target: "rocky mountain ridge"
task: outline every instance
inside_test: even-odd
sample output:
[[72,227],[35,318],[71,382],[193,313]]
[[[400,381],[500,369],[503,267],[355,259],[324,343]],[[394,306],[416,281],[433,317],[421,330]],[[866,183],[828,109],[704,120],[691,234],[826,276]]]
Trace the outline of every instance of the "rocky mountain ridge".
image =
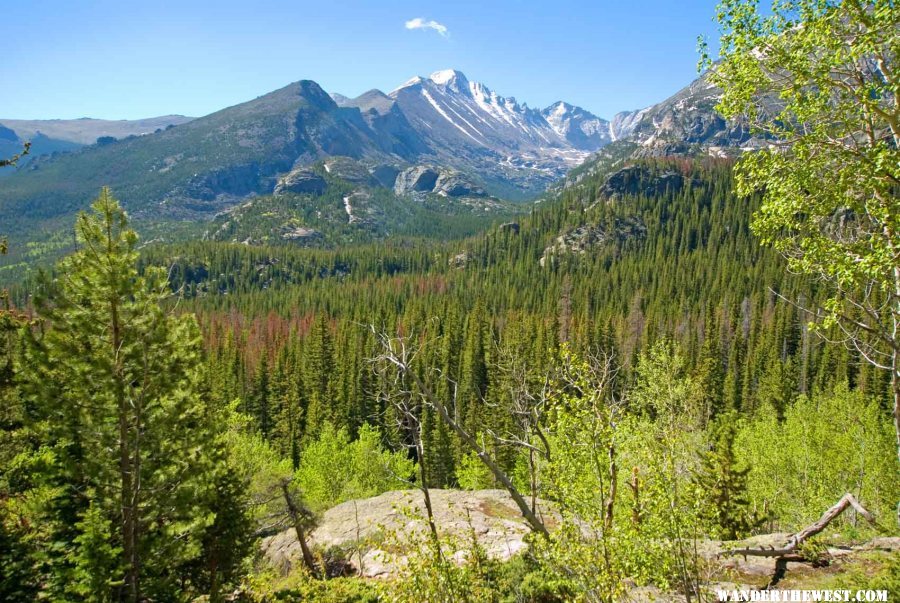
[[707,155],[719,157],[736,156],[743,151],[755,149],[765,145],[765,141],[749,131],[745,124],[726,120],[714,109],[721,96],[721,90],[709,81],[708,74],[704,74],[662,102],[637,111],[623,112],[616,115],[611,122],[611,130],[614,134],[613,141],[628,140],[639,145],[638,156],[670,156]]
[[[12,241],[44,241],[88,203],[102,186],[110,186],[132,215],[166,233],[165,223],[208,220],[256,195],[270,195],[286,188],[300,194],[321,195],[322,183],[302,170],[322,161],[324,169],[344,170],[341,178],[368,193],[376,189],[414,198],[425,195],[448,200],[435,207],[453,213],[464,207],[490,207],[496,199],[527,201],[548,190],[568,186],[588,174],[620,167],[635,157],[696,154],[729,155],[760,144],[739,125],[725,122],[713,110],[719,92],[702,77],[667,100],[642,110],[620,113],[609,122],[562,100],[540,111],[503,95],[453,69],[411,79],[388,94],[374,89],[352,99],[325,91],[314,81],[302,80],[255,99],[178,125],[170,124],[140,136],[131,135],[41,156],[39,152],[0,179],[0,219]],[[0,126],[0,143],[20,150],[21,139],[14,129]],[[380,193],[368,199],[388,199]]]
[[[31,143],[30,153],[19,162],[24,166],[34,158],[39,156],[73,151],[88,145],[109,142],[113,139],[146,135],[165,128],[189,122],[193,118],[180,115],[168,115],[157,117],[133,120],[107,120],[87,118],[73,119],[23,120],[0,118],[0,157],[10,157],[20,152],[26,141]],[[0,171],[0,177],[9,175],[11,171]]]

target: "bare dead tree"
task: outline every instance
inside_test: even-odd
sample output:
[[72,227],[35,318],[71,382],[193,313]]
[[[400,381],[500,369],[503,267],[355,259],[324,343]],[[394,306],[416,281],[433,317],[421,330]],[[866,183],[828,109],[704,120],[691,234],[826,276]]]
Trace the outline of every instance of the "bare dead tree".
[[719,556],[750,556],[776,558],[776,566],[774,574],[766,588],[773,587],[785,576],[788,562],[817,563],[818,560],[808,558],[801,549],[801,545],[810,538],[820,533],[836,518],[847,509],[851,507],[877,529],[882,530],[872,514],[862,506],[856,498],[850,493],[846,493],[841,499],[825,512],[819,519],[802,530],[792,535],[784,546],[780,548],[743,548],[733,549],[723,552]]
[[823,531],[831,522],[847,509],[851,507],[877,529],[881,529],[872,514],[861,505],[851,493],[846,493],[841,499],[825,512],[819,519],[802,530],[789,537],[787,543],[781,548],[750,548],[734,549],[726,551],[722,555],[733,556],[780,557],[796,553],[801,545],[807,540]]
[[430,482],[425,461],[422,414],[423,406],[423,399],[410,385],[411,366],[419,347],[411,346],[404,337],[392,337],[369,326],[383,352],[371,359],[383,383],[388,383],[389,387],[378,392],[378,396],[385,405],[393,409],[396,429],[404,440],[403,444],[414,453],[417,463],[419,478],[416,487],[422,492],[429,529],[436,555],[442,557],[439,536],[429,489]]
[[529,473],[530,504],[532,513],[538,514],[537,500],[540,482],[539,477],[541,462],[550,462],[552,453],[550,444],[545,430],[546,414],[550,406],[552,375],[536,376],[525,358],[498,345],[495,351],[496,365],[500,373],[506,377],[510,398],[510,411],[512,419],[512,429],[504,433],[498,433],[492,429],[487,429],[486,433],[500,446],[509,446],[520,449],[527,456]]
[[[507,490],[532,530],[546,538],[549,534],[546,527],[529,505],[521,493],[497,461],[477,439],[474,435],[468,432],[456,418],[455,408],[449,408],[427,385],[412,366],[412,362],[418,349],[411,343],[415,338],[401,335],[393,336],[370,325],[370,329],[381,351],[372,361],[385,368],[390,368],[393,374],[392,385],[396,387],[392,396],[395,409],[408,416],[407,420],[415,420],[413,432],[418,433],[419,446],[421,446],[421,425],[419,417],[424,408],[432,409],[456,434],[459,438],[479,459],[491,472],[496,480]],[[423,457],[419,457],[421,467]],[[420,472],[425,472],[424,468],[420,468]]]

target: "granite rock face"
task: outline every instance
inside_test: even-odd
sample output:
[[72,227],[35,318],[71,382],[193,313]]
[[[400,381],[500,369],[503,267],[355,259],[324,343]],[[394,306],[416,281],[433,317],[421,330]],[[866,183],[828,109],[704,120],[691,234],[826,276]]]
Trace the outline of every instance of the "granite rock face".
[[395,193],[399,195],[406,195],[420,193],[432,193],[447,197],[486,197],[487,193],[463,174],[453,170],[444,169],[432,166],[418,165],[403,170],[396,177],[393,188]]
[[[423,495],[417,490],[388,492],[373,498],[345,502],[325,512],[310,536],[310,546],[323,551],[336,547],[345,551],[355,572],[366,577],[387,577],[396,573],[403,564],[407,553],[427,538]],[[439,532],[447,537],[450,556],[460,559],[464,557],[473,532],[489,557],[498,560],[508,559],[526,548],[525,536],[531,532],[506,490],[467,491],[434,489],[429,491]],[[262,545],[265,557],[285,573],[302,564],[301,551],[293,530],[288,530],[263,540]],[[554,517],[546,503],[540,503],[548,517]],[[411,547],[402,550],[405,543]]]
[[394,192],[399,195],[405,195],[418,192],[425,193],[433,191],[440,173],[437,169],[429,166],[414,166],[399,173],[394,184]]
[[[369,578],[383,579],[397,575],[404,566],[410,553],[419,549],[428,538],[423,496],[419,490],[390,491],[372,498],[348,501],[323,512],[309,536],[309,544],[313,550],[323,553],[337,549],[343,552],[343,571]],[[527,549],[526,536],[531,532],[506,490],[488,490],[470,491],[434,489],[429,491],[439,532],[444,540],[444,554],[460,563],[468,557],[473,534],[489,558],[504,561]],[[775,558],[728,556],[728,550],[739,548],[779,548],[789,540],[790,533],[756,535],[742,541],[699,540],[695,543],[698,556],[717,568],[708,587],[712,589],[760,588],[770,580],[775,570]],[[262,540],[262,552],[271,564],[285,574],[302,566],[302,554],[293,530],[289,529]],[[854,546],[828,546],[828,556],[840,564],[863,555],[868,559],[887,559],[900,553],[900,537],[880,537]],[[637,586],[629,579],[626,585],[631,600],[684,601],[683,596],[653,587]],[[549,530],[556,531],[561,521],[558,513],[550,503],[539,501],[538,510]],[[789,573],[797,568],[809,571],[809,565],[793,563],[788,568]],[[585,537],[592,533],[585,528]]]
[[433,190],[438,194],[453,197],[481,197],[486,196],[485,191],[458,173],[445,171],[441,173],[436,182]]

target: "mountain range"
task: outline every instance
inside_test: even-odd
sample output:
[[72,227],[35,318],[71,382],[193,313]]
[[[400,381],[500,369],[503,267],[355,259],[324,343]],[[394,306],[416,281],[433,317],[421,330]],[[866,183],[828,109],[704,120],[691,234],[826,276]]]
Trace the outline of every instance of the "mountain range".
[[[24,121],[0,119],[0,151],[19,148],[24,139],[35,140],[31,159],[0,181],[0,222],[13,241],[40,241],[52,247],[63,243],[51,243],[102,186],[109,185],[136,219],[158,225],[204,221],[237,207],[247,199],[279,192],[320,196],[329,182],[346,193],[355,190],[372,199],[374,189],[385,189],[395,196],[422,203],[429,195],[441,199],[431,205],[453,213],[501,208],[500,200],[521,201],[533,199],[566,176],[604,164],[605,158],[620,160],[633,155],[709,154],[726,155],[756,143],[739,125],[727,123],[713,110],[719,92],[702,77],[661,103],[640,110],[620,113],[608,121],[562,100],[540,110],[499,94],[455,70],[447,70],[413,78],[387,94],[375,89],[354,98],[328,93],[311,80],[302,80],[255,99],[199,118],[171,116],[128,122],[93,120]],[[326,174],[330,158],[340,158],[350,179],[335,183],[336,174]],[[177,229],[161,228],[171,236]]]
[[[110,138],[122,138],[149,134],[162,129],[185,123],[193,118],[180,115],[169,115],[135,120],[107,120],[87,118],[73,119],[24,120],[10,119],[0,119],[0,157],[8,157],[19,152],[24,142],[28,141],[32,144],[30,153],[32,157],[70,151],[96,143],[100,138],[101,142],[110,142]],[[0,172],[0,176],[8,175],[4,172]]]

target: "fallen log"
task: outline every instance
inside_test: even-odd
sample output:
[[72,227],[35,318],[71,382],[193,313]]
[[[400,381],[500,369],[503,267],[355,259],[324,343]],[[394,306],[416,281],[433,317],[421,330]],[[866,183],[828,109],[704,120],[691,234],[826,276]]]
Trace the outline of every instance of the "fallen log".
[[777,549],[773,547],[767,548],[755,548],[733,549],[723,552],[719,556],[737,556],[784,557],[793,554],[803,542],[821,532],[837,517],[844,511],[851,506],[870,523],[878,529],[878,525],[872,514],[859,503],[852,494],[847,493],[834,505],[824,513],[820,519],[790,537],[787,543],[783,548]]
[[828,524],[850,506],[851,506],[871,524],[877,528],[877,524],[874,518],[855,498],[852,494],[846,493],[838,502],[822,515],[820,519],[803,530],[791,537],[789,546],[792,550],[796,548],[805,540],[823,531]]
[[820,519],[790,537],[784,548],[753,548],[733,549],[723,552],[719,556],[749,556],[775,558],[775,570],[771,580],[765,589],[773,588],[784,577],[789,562],[811,563],[815,566],[828,564],[827,558],[807,558],[799,548],[807,540],[823,531],[834,519],[851,506],[872,525],[880,529],[872,514],[863,507],[852,494],[846,493],[840,500],[823,514]]

